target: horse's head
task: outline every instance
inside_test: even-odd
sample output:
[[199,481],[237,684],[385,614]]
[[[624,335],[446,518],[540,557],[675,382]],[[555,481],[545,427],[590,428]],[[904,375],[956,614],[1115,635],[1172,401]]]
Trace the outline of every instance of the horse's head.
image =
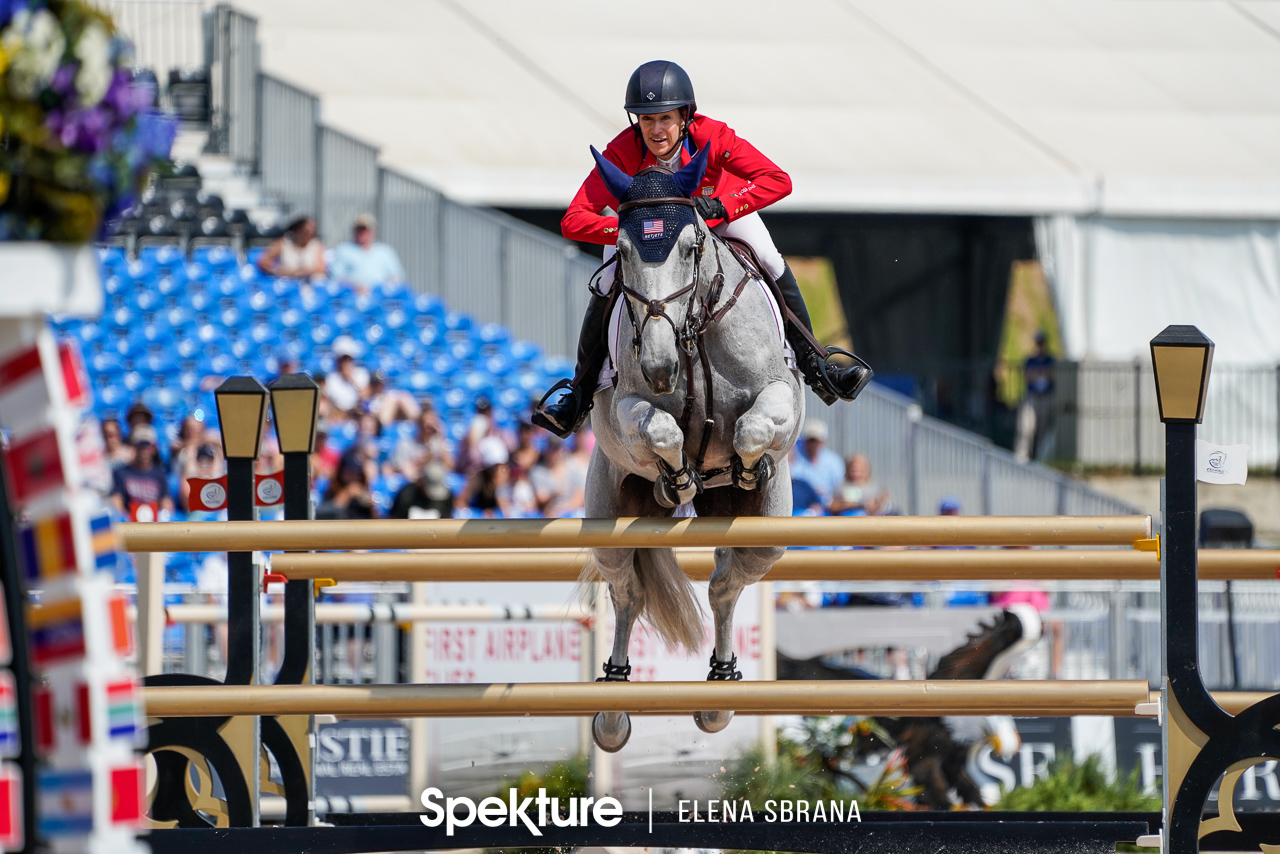
[[674,173],[656,166],[630,177],[592,148],[600,174],[610,192],[620,201],[617,249],[618,278],[635,333],[634,344],[644,380],[655,396],[673,392],[678,371],[682,338],[688,335],[696,310],[699,265],[705,227],[696,213],[691,197],[706,170],[708,150],[706,146],[685,166]]

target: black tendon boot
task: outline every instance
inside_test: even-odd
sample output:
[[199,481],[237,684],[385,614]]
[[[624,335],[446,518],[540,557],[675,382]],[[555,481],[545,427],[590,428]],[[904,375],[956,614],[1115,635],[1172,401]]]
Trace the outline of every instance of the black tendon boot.
[[[793,324],[787,324],[787,339],[796,354],[797,362],[805,381],[829,407],[839,399],[852,402],[872,378],[873,370],[854,355],[857,364],[844,368],[830,362],[814,348],[813,343]],[[787,306],[812,337],[812,324],[796,279],[790,267],[786,265],[782,276],[777,279],[777,285]],[[828,348],[846,355],[853,356],[835,348]]]
[[[532,423],[566,440],[581,427],[592,407],[596,383],[606,355],[605,330],[610,298],[593,294],[591,298],[581,327],[574,380],[562,380],[547,391],[531,416]],[[548,404],[546,399],[560,389],[568,389],[556,402]]]

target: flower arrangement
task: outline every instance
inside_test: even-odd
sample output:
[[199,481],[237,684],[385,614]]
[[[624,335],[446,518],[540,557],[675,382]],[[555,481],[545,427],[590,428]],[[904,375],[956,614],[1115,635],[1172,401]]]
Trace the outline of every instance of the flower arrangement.
[[133,79],[131,45],[115,33],[111,18],[80,0],[0,0],[0,240],[40,240],[81,243],[98,237],[106,220],[133,205],[145,177],[167,160],[175,131],[173,119],[151,108],[155,90]]

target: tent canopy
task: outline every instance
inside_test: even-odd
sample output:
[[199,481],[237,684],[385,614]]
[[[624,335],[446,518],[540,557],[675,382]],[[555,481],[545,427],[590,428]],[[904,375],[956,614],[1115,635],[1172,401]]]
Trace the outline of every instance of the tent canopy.
[[330,0],[236,0],[259,19],[265,69],[323,96],[325,122],[382,146],[385,160],[464,200],[495,205],[563,207],[591,166],[587,144],[601,145],[627,124],[619,102],[632,68],[652,58],[674,59],[690,70],[703,111],[728,122],[793,175],[796,189],[780,210],[1096,214],[1151,217],[1280,218],[1280,0],[968,0],[821,0],[702,2],[654,8],[570,0],[369,0],[358,7]]

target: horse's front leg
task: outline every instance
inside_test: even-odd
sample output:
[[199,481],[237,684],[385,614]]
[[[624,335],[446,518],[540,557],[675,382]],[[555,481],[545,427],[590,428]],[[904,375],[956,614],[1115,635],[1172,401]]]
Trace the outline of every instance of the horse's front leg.
[[797,432],[798,413],[793,386],[785,382],[777,381],[766,386],[757,396],[750,409],[740,417],[735,426],[733,444],[737,458],[734,465],[734,486],[748,490],[763,489],[776,472],[776,465],[768,452],[786,450]]
[[675,418],[669,413],[656,407],[650,402],[634,395],[628,395],[615,405],[622,437],[636,446],[630,450],[637,460],[656,459],[659,472],[655,479],[654,496],[660,505],[669,509],[690,501],[701,489],[701,479],[689,464],[684,451],[684,436]]

